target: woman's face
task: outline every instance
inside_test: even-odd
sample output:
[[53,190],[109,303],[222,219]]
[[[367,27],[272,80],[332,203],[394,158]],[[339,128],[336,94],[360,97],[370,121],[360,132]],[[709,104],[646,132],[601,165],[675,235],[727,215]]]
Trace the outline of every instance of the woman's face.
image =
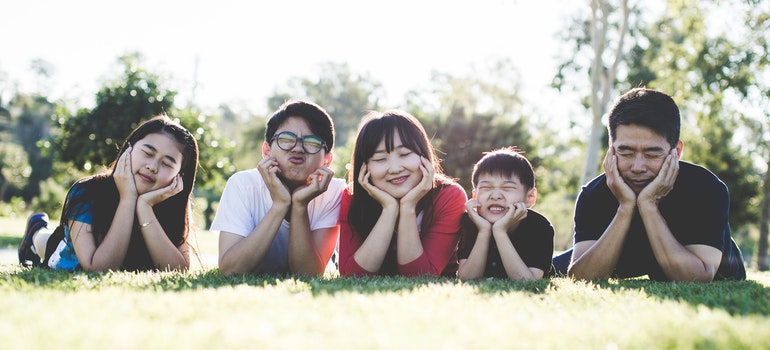
[[176,175],[180,172],[183,159],[182,150],[182,146],[170,135],[163,133],[151,133],[134,143],[131,153],[131,166],[136,186],[137,191],[140,195],[158,189],[168,186]]
[[397,131],[394,135],[392,152],[387,154],[384,137],[379,143],[374,153],[367,163],[367,168],[370,174],[372,184],[397,199],[401,198],[418,184],[422,179],[421,160],[421,156],[413,151],[405,147],[402,142]]

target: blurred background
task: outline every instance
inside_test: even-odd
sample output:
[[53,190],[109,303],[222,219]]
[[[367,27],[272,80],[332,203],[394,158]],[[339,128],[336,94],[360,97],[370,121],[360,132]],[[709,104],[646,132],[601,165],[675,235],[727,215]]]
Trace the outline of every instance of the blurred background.
[[128,3],[76,0],[66,2],[31,0],[3,4],[0,37],[0,217],[17,231],[32,211],[46,211],[56,221],[66,192],[73,181],[107,167],[130,130],[143,120],[163,112],[178,120],[197,136],[202,156],[195,192],[197,224],[201,232],[207,231],[226,179],[236,171],[256,166],[264,136],[264,125],[271,112],[288,98],[305,98],[324,106],[334,119],[337,135],[334,166],[337,177],[346,178],[351,144],[360,118],[369,110],[404,109],[419,118],[431,136],[447,174],[458,179],[470,195],[470,172],[482,153],[503,146],[518,146],[535,165],[540,196],[534,209],[546,215],[556,227],[556,250],[571,247],[573,205],[581,185],[599,174],[607,143],[606,112],[620,94],[641,84],[671,94],[682,110],[684,159],[707,167],[726,183],[731,192],[731,227],[750,267],[768,270],[767,242],[770,207],[770,142],[770,57],[768,53],[770,0],[634,1],[628,0],[476,1],[285,1],[253,4],[239,1],[135,1]]

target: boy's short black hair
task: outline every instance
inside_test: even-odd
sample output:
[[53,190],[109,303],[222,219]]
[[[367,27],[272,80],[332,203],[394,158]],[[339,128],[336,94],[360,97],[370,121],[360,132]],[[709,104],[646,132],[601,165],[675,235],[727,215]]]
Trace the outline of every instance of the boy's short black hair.
[[335,135],[333,121],[329,114],[321,107],[314,103],[308,101],[298,100],[289,100],[279,107],[269,119],[266,126],[265,141],[269,143],[271,141],[277,130],[289,117],[298,117],[304,119],[307,123],[313,134],[321,138],[325,144],[325,151],[328,153],[333,148]]
[[474,165],[472,176],[472,182],[474,189],[478,184],[478,179],[481,174],[497,175],[508,178],[514,174],[525,187],[529,190],[535,187],[535,181],[534,170],[528,159],[515,147],[506,147],[493,150],[489,152],[485,152],[483,157]]

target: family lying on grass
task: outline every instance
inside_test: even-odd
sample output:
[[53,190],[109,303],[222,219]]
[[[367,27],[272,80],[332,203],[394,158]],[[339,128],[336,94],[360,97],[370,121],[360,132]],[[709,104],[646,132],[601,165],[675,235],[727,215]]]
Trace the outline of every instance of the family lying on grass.
[[[746,276],[742,255],[732,238],[728,222],[729,194],[725,184],[707,169],[679,160],[682,154],[679,109],[671,97],[655,90],[636,88],[621,96],[609,113],[610,144],[603,165],[606,172],[584,185],[575,204],[573,248],[553,257],[554,228],[547,218],[532,209],[538,197],[532,164],[512,146],[489,151],[475,164],[472,175],[473,195],[469,201],[462,187],[443,173],[424,128],[415,117],[402,111],[369,112],[360,123],[351,158],[348,183],[335,177],[331,169],[334,129],[332,119],[324,109],[308,101],[289,101],[279,108],[267,122],[262,158],[256,168],[235,173],[227,180],[211,230],[219,232],[219,270],[225,274],[284,274],[321,275],[331,266],[343,276],[396,275],[408,276],[431,275],[472,279],[490,277],[529,280],[566,275],[578,279],[620,278],[646,276],[653,280],[682,281],[743,280]],[[116,159],[106,172],[79,180],[69,189],[59,224],[51,231],[46,213],[32,214],[18,250],[21,265],[85,271],[189,269],[190,200],[198,163],[198,146],[188,130],[163,115],[141,124],[128,136]]]

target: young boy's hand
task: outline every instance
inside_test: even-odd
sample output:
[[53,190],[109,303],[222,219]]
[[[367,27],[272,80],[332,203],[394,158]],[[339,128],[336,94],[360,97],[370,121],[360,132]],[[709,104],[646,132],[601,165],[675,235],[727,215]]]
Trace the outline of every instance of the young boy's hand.
[[508,209],[504,216],[494,223],[492,229],[494,234],[502,234],[506,235],[516,229],[522,220],[526,218],[528,211],[527,205],[522,202],[508,205]]
[[492,224],[488,220],[484,218],[478,213],[478,209],[480,205],[476,199],[469,199],[465,204],[466,211],[471,221],[475,224],[478,229],[480,234],[483,232],[487,233],[491,233]]

